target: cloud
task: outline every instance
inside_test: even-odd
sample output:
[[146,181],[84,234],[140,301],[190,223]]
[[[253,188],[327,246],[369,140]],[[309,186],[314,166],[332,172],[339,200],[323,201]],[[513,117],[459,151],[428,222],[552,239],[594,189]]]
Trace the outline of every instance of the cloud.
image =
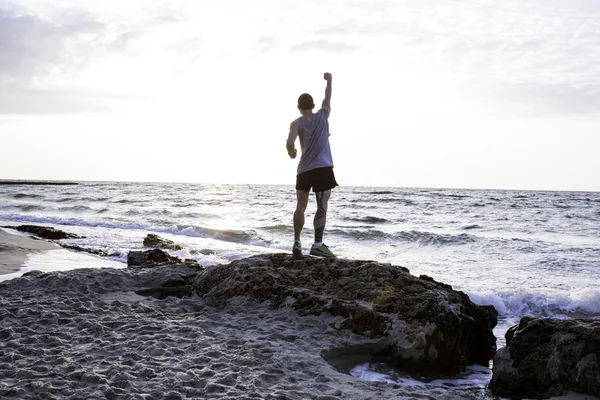
[[105,112],[110,110],[102,100],[103,96],[93,95],[90,91],[76,90],[50,90],[30,89],[12,85],[0,84],[0,91],[3,93],[0,97],[0,114],[65,114],[95,112]]
[[58,24],[42,18],[25,9],[0,7],[0,80],[26,80],[39,75],[47,75],[57,68],[68,65],[74,61],[68,56],[68,47],[75,42],[84,42],[105,29],[103,24],[84,14],[73,14],[69,16],[69,22]]
[[354,52],[360,50],[359,46],[350,45],[346,43],[342,42],[335,42],[324,40],[314,40],[305,42],[295,45],[290,48],[291,52],[295,53],[311,51],[318,51],[335,53],[339,53],[341,54]]
[[204,40],[201,36],[197,36],[184,39],[175,43],[165,45],[164,48],[168,51],[172,51],[179,55],[183,57],[187,57],[192,60],[196,60],[200,57],[202,48],[204,44]]
[[281,41],[279,38],[273,37],[262,36],[257,39],[253,51],[257,53],[266,53],[274,50],[279,47]]
[[323,35],[369,49],[393,62],[400,60],[416,65],[424,65],[464,79],[464,90],[476,92],[484,87],[499,96],[506,96],[503,100],[539,102],[539,106],[532,109],[554,112],[561,110],[570,113],[587,112],[600,109],[600,69],[594,67],[600,64],[600,1],[576,0],[572,2],[557,0],[523,2],[516,0],[499,2],[488,0],[477,1],[455,0],[451,2],[411,0],[401,2],[346,0],[347,6],[361,10],[320,26],[313,33],[319,36]]
[[94,90],[77,88],[39,88],[32,85],[28,86],[10,83],[0,83],[0,115],[21,114],[66,114],[89,113],[102,113],[114,111],[118,103],[145,100],[144,98]]

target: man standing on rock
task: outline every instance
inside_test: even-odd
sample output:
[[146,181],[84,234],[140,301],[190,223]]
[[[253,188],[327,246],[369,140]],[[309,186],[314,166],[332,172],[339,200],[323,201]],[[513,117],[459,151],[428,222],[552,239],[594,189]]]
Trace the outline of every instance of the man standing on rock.
[[291,123],[290,130],[286,145],[289,156],[294,159],[297,154],[295,143],[297,136],[299,138],[302,154],[298,165],[296,183],[297,205],[294,215],[294,242],[292,250],[294,255],[302,255],[302,250],[300,238],[305,220],[304,214],[308,203],[310,188],[316,193],[317,209],[314,219],[314,227],[315,241],[310,250],[310,254],[323,257],[335,258],[335,256],[323,242],[323,238],[329,199],[333,188],[337,186],[333,170],[334,165],[332,159],[329,141],[329,131],[328,118],[331,110],[330,103],[332,91],[332,77],[331,73],[325,73],[324,78],[327,82],[324,99],[320,110],[313,114],[315,105],[312,97],[306,93],[301,95],[298,99],[298,109],[302,115]]

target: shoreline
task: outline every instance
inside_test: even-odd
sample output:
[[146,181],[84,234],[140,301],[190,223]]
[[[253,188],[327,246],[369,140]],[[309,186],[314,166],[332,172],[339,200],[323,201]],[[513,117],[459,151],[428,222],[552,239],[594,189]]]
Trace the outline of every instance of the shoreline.
[[8,274],[18,272],[27,260],[30,254],[52,250],[61,249],[59,245],[40,239],[34,239],[28,236],[23,236],[15,234],[9,233],[4,229],[0,229],[0,275]]

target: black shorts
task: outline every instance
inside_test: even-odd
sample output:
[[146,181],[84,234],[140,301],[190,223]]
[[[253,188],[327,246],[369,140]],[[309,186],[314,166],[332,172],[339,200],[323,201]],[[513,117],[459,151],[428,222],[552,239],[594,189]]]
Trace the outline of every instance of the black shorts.
[[312,188],[314,192],[323,192],[332,189],[338,185],[334,177],[333,167],[327,167],[323,168],[319,168],[307,171],[297,175],[296,184],[296,190],[308,191]]

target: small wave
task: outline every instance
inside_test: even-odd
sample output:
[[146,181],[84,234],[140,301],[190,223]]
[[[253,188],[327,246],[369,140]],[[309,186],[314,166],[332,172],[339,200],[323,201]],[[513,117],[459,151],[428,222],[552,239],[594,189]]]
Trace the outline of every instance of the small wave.
[[383,195],[394,194],[394,192],[392,191],[373,191],[369,192],[366,192],[366,194],[379,195]]
[[600,290],[589,289],[585,289],[577,293],[559,294],[535,293],[501,292],[488,293],[466,292],[474,303],[481,305],[491,304],[497,309],[500,315],[519,317],[529,315],[544,317],[575,316],[600,317]]
[[77,205],[73,206],[63,207],[59,208],[59,211],[68,212],[84,212],[92,210],[92,208],[86,206],[80,205]]
[[486,205],[487,204],[479,203],[475,203],[471,205],[473,206],[471,207],[485,207]]
[[216,229],[197,226],[178,226],[176,232],[171,231],[171,233],[191,236],[206,237],[230,242],[250,244],[257,243],[267,243],[269,242],[261,239],[254,230],[247,231],[239,230]]
[[471,225],[468,225],[463,227],[462,229],[465,230],[479,229],[483,228],[479,225],[475,224]]
[[215,217],[213,215],[205,213],[191,212],[186,212],[188,213],[184,213],[178,214],[175,216],[178,218],[193,218],[198,219]]
[[104,208],[99,210],[95,213],[99,214],[101,214],[111,211],[107,208]]
[[33,198],[42,198],[45,196],[36,194],[20,193],[16,193],[18,194],[14,194],[12,197],[16,199]]
[[460,200],[467,198],[471,198],[473,196],[468,195],[458,194],[452,194],[436,192],[432,192],[434,193],[430,193],[435,197],[448,198]]
[[391,221],[386,220],[388,219],[372,216],[363,216],[365,217],[354,218],[348,217],[343,219],[350,221],[362,222],[374,224],[381,223],[387,223]]
[[37,205],[26,205],[18,207],[21,211],[26,212],[34,211],[43,210],[45,207]]
[[71,202],[76,200],[75,198],[71,197],[66,197],[58,199],[55,201],[59,203]]
[[283,232],[288,231],[292,228],[291,227],[290,225],[282,224],[276,224],[278,225],[273,225],[262,227],[261,229],[268,231]]
[[175,235],[180,235],[214,239],[219,240],[250,245],[269,245],[271,242],[262,238],[253,230],[245,231],[239,230],[216,229],[197,226],[186,225],[172,226],[159,226],[147,224],[119,222],[94,221],[84,220],[77,218],[65,218],[49,217],[29,216],[9,214],[0,214],[0,220],[19,222],[42,223],[42,224],[68,226],[101,227],[101,228],[146,231],[161,233],[169,233]]
[[105,201],[111,199],[108,197],[85,197],[81,198],[81,201],[85,201],[98,202]]
[[459,245],[476,242],[476,237],[462,233],[457,235],[447,234],[438,234],[430,232],[422,232],[412,230],[414,231],[403,231],[396,235],[399,238],[412,242],[416,242],[420,245],[438,246],[443,245]]
[[568,209],[572,208],[571,206],[562,204],[555,204],[555,208],[562,209]]
[[476,242],[476,237],[463,233],[457,235],[449,234],[440,234],[429,232],[413,231],[404,231],[393,233],[388,233],[375,229],[362,229],[358,230],[340,229],[333,229],[328,232],[357,240],[372,240],[379,241],[384,240],[392,242],[400,241],[416,243],[420,246],[432,246],[459,245]]

